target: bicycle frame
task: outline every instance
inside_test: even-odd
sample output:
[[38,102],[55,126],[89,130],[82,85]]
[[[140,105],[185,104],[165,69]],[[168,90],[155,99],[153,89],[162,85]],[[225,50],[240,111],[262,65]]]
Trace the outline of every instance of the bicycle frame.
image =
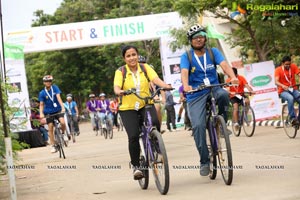
[[142,153],[145,155],[145,158],[147,162],[149,158],[148,154],[149,155],[150,154],[151,159],[149,160],[153,161],[154,160],[153,155],[150,139],[149,141],[149,135],[153,129],[154,128],[152,124],[152,120],[151,115],[149,110],[150,106],[148,105],[146,105],[145,110],[145,119],[141,128],[142,128],[142,133],[141,137],[143,142],[142,146],[140,143]]
[[217,154],[218,147],[218,143],[217,134],[215,129],[216,125],[216,117],[218,116],[216,106],[216,101],[214,97],[212,92],[212,88],[210,88],[210,93],[211,97],[210,97],[211,99],[207,101],[207,105],[208,104],[210,109],[208,110],[207,117],[207,121],[209,127],[210,127],[209,131],[210,130],[213,132],[209,132],[210,136],[211,140],[212,138],[211,144],[212,142],[213,152],[215,154]]

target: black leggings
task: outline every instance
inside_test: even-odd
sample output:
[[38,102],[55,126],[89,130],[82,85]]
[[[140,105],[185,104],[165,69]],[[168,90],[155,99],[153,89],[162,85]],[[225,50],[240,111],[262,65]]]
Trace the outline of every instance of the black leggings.
[[[119,111],[121,118],[128,136],[129,150],[131,160],[131,164],[136,167],[140,166],[139,165],[140,148],[139,143],[139,135],[140,133],[139,128],[142,123],[144,119],[145,113],[145,108],[143,108],[137,111],[133,110]],[[150,112],[151,114],[152,122],[157,128],[159,132],[160,130],[160,125],[154,105],[153,105]]]

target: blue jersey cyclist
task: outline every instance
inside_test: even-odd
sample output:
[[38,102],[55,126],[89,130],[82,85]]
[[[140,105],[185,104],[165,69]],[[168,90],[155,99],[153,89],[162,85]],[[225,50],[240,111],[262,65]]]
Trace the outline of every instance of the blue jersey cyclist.
[[[45,117],[46,115],[46,121],[48,125],[50,142],[51,146],[52,146],[51,153],[54,153],[58,151],[55,147],[55,143],[53,126],[54,118],[56,118],[60,121],[63,134],[65,131],[65,125],[64,114],[65,110],[63,102],[60,96],[61,92],[57,85],[52,85],[53,78],[51,75],[47,75],[43,77],[43,82],[45,87],[44,89],[40,91],[39,95],[40,107],[40,117],[41,119]],[[68,138],[66,134],[64,134],[64,140],[68,142]],[[52,115],[48,118],[47,115]]]
[[[64,104],[65,108],[67,112],[67,114],[68,124],[71,129],[74,133],[75,135],[79,135],[80,134],[79,130],[78,121],[79,113],[78,109],[77,104],[73,99],[72,94],[67,94],[66,98],[66,102]],[[72,121],[73,123],[70,122]],[[71,126],[72,124],[72,128]]]
[[[208,49],[206,48],[207,34],[205,29],[199,25],[196,25],[191,27],[187,34],[188,39],[191,45],[190,54],[192,59],[190,64],[188,53],[186,51],[181,57],[180,65],[181,69],[181,75],[184,91],[188,91],[200,85],[219,84],[216,68],[210,56]],[[200,175],[205,176],[209,175],[209,154],[206,142],[206,115],[205,108],[207,100],[209,97],[209,90],[207,89],[191,94],[187,94],[187,100],[188,110],[192,126],[195,143],[201,158],[200,161]],[[216,98],[218,106],[219,114],[224,116],[225,121],[227,120],[226,109],[229,104],[229,99],[228,92],[218,86],[212,90]],[[216,64],[221,66],[222,70],[230,77],[233,83],[239,83],[232,69],[227,63],[219,50],[215,48],[211,48],[212,52],[214,56]]]

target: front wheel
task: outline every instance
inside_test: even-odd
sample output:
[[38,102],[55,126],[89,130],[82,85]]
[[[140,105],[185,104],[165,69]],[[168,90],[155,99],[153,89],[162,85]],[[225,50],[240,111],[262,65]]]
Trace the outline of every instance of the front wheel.
[[255,129],[256,125],[255,116],[254,112],[251,106],[244,106],[243,113],[243,128],[246,135],[246,136],[250,137],[253,136]]
[[210,179],[214,180],[216,178],[217,172],[217,161],[216,154],[214,150],[214,145],[213,147],[214,142],[212,141],[214,141],[211,127],[211,125],[208,121],[207,126],[208,128],[206,138],[207,145],[209,153],[210,165],[210,171],[209,175]]
[[218,149],[217,148],[218,154],[217,153],[218,156],[219,164],[222,175],[224,181],[226,185],[231,185],[233,177],[233,167],[232,154],[229,136],[226,129],[226,125],[224,120],[222,116],[217,116],[216,121],[216,128]]
[[149,180],[149,169],[148,164],[144,156],[142,154],[140,157],[140,167],[143,174],[143,178],[138,180],[139,184],[141,188],[141,189],[146,190],[148,188]]
[[55,135],[56,147],[59,152],[59,156],[60,158],[64,158],[64,159],[66,158],[65,155],[63,147],[64,143],[63,135],[61,134],[59,129],[57,128],[55,128]]
[[149,158],[150,166],[152,169],[155,180],[155,183],[157,188],[162,195],[168,194],[167,193],[169,189],[169,178],[170,180],[169,173],[169,168],[167,155],[164,143],[161,134],[155,129],[150,133],[151,139],[150,138],[151,142],[152,155],[150,150],[149,154]]
[[[232,121],[232,130],[235,136],[238,136],[236,137],[240,136],[241,130],[241,121],[240,119],[242,112],[241,113],[242,106],[238,105],[238,126],[235,125],[235,122]],[[233,107],[233,111],[234,113],[234,109]]]
[[299,125],[293,126],[290,119],[288,110],[288,106],[289,105],[285,104],[282,106],[281,121],[282,121],[284,130],[286,134],[289,138],[295,138],[297,134],[297,131],[299,127]]
[[71,136],[73,143],[77,142],[76,141],[74,131],[73,133],[72,131]]
[[107,139],[108,135],[108,130],[106,128],[102,128],[102,130],[101,130],[103,134],[105,139]]
[[112,124],[108,123],[107,126],[108,128],[107,132],[108,130],[108,135],[111,140],[113,137],[113,128]]

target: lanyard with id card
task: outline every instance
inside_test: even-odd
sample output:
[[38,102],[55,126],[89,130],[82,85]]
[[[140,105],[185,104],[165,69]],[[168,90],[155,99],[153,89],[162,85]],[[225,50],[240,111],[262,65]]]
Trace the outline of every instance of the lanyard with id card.
[[50,95],[46,88],[45,87],[45,91],[50,100],[53,102],[53,107],[55,107],[56,109],[57,105],[54,101],[54,94],[52,86],[51,87],[50,92],[51,90],[51,97]]
[[[140,94],[140,88],[141,88],[140,84],[141,84],[139,71],[137,70],[135,75],[133,72],[131,72],[133,81],[136,89],[136,93],[139,94]],[[137,101],[136,100],[134,108],[137,112],[139,109],[140,103]]]
[[197,56],[195,52],[194,51],[194,55],[196,60],[198,64],[205,74],[205,78],[203,80],[205,85],[208,86],[210,85],[210,82],[207,76],[206,71],[207,62],[206,57],[206,51],[203,56],[204,64],[202,65],[201,61],[200,61],[198,56]]

